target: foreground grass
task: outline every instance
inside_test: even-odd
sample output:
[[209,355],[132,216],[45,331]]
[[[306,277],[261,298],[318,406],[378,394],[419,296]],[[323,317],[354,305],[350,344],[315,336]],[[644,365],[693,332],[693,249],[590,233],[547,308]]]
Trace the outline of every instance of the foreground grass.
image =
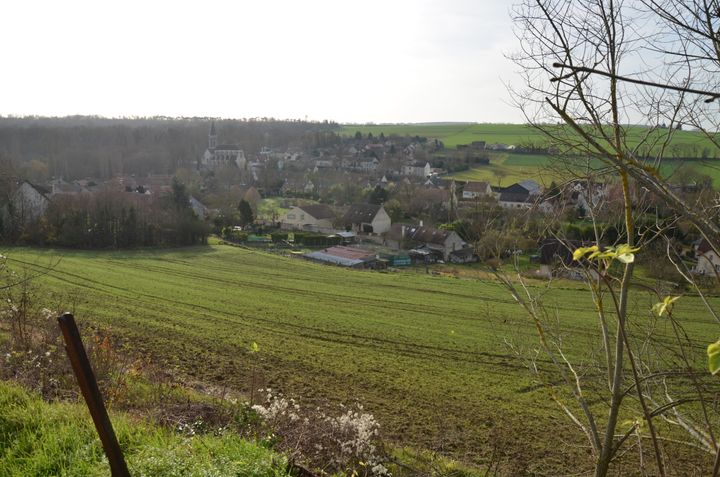
[[[109,468],[100,443],[87,410],[82,404],[62,403],[49,404],[8,383],[0,382],[0,476],[19,477],[60,475],[67,476],[109,476]],[[111,418],[130,471],[133,476],[276,476],[287,475],[285,458],[254,443],[229,435],[218,437],[210,435],[184,437],[146,423],[133,421],[123,414],[113,414]]]
[[[49,303],[63,303],[74,310],[81,325],[109,325],[137,352],[155,357],[156,362],[190,381],[210,382],[244,391],[268,386],[300,398],[305,405],[361,401],[382,423],[385,436],[398,443],[433,449],[482,464],[492,448],[502,441],[502,452],[533,463],[532,471],[552,474],[567,470],[567,462],[586,463],[587,449],[581,436],[549,399],[547,387],[534,379],[527,369],[537,343],[533,326],[507,292],[493,281],[459,279],[415,273],[384,273],[351,271],[234,247],[209,246],[170,250],[143,250],[127,252],[93,252],[16,249],[6,250],[11,266],[44,273],[35,280]],[[588,365],[587,380],[592,380],[593,365],[602,355],[590,294],[576,287],[546,289],[539,285],[530,287],[554,313],[568,358]],[[687,296],[675,308],[694,344],[692,357],[703,370],[705,344],[716,334],[716,324],[704,311],[700,300]],[[652,318],[649,310],[657,298],[638,291],[632,296],[633,322],[641,324]],[[656,323],[656,334],[671,336],[668,322]],[[260,353],[249,352],[253,341],[259,344]],[[547,366],[542,356],[535,362],[541,369]]]

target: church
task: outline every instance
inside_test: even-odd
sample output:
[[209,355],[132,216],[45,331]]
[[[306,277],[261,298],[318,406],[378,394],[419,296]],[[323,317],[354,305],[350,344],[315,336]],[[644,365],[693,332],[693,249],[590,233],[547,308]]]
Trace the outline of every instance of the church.
[[208,147],[200,159],[201,168],[211,170],[227,166],[233,164],[241,169],[245,169],[246,163],[244,152],[238,145],[218,145],[216,129],[214,121],[211,124],[208,139]]

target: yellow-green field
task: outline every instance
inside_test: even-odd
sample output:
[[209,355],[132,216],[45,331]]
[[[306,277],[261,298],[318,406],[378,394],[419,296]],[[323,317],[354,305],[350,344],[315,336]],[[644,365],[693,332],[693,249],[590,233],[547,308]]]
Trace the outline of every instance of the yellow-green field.
[[[271,387],[292,395],[307,403],[361,403],[381,421],[386,438],[405,445],[438,450],[469,461],[484,463],[501,435],[505,453],[532,460],[531,470],[547,474],[582,470],[588,462],[584,439],[549,398],[548,389],[532,377],[527,368],[536,343],[534,328],[510,295],[494,281],[462,279],[408,272],[361,272],[310,263],[297,259],[221,245],[180,249],[97,252],[21,249],[3,250],[12,268],[44,272],[34,282],[49,305],[73,308],[81,326],[108,325],[136,352],[154,357],[154,361],[187,382],[198,380],[249,392],[252,387]],[[533,288],[557,314],[568,358],[590,364],[602,356],[590,294],[578,287],[549,289]],[[705,344],[717,336],[717,324],[707,315],[699,299],[686,295],[675,307],[694,343],[692,359],[703,369]],[[654,298],[639,290],[633,296],[633,323],[647,323]],[[660,321],[655,326],[662,342],[670,334],[668,322]],[[589,366],[587,380],[603,383]],[[536,362],[542,370],[549,365],[542,354]],[[260,353],[250,353],[251,342],[259,343]],[[524,357],[518,358],[508,344],[521,351]],[[253,366],[259,370],[253,381]]]

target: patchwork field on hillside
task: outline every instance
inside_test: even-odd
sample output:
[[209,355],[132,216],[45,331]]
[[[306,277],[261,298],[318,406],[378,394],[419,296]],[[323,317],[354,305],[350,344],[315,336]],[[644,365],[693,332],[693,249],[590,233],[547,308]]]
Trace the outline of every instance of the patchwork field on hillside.
[[[476,124],[459,123],[455,124],[404,124],[382,125],[344,125],[340,133],[351,135],[358,131],[364,134],[371,133],[376,136],[392,134],[429,137],[441,139],[447,148],[454,149],[459,144],[468,144],[474,141],[484,141],[488,144],[494,143],[515,144],[532,144],[539,146],[546,143],[545,137],[536,129],[520,124]],[[520,180],[531,178],[546,185],[553,181],[560,181],[567,179],[566,168],[558,164],[554,157],[532,154],[490,153],[491,164],[460,172],[450,175],[460,180],[470,180],[487,181],[494,185],[506,186]],[[689,182],[700,176],[709,176],[717,187],[720,182],[720,161],[717,148],[702,134],[691,131],[676,131],[669,150],[677,149],[684,156],[698,157],[692,161],[672,159],[674,153],[668,152],[660,170],[661,174],[672,182]],[[633,146],[640,142],[648,132],[647,128],[635,127],[628,130],[628,143]]]
[[[468,460],[484,458],[501,439],[506,452],[533,457],[539,471],[552,473],[576,458],[583,463],[587,455],[582,438],[549,398],[548,389],[532,377],[528,370],[536,343],[534,327],[510,295],[494,282],[400,272],[381,273],[352,271],[230,246],[212,245],[185,249],[100,252],[17,249],[4,250],[13,269],[42,273],[33,282],[50,307],[61,306],[74,311],[81,326],[108,325],[135,351],[149,355],[182,378],[226,385],[248,392],[253,387],[270,387],[292,395],[307,403],[362,403],[379,418],[386,436],[403,444],[440,450]],[[596,320],[588,293],[579,288],[536,289],[556,313],[568,356],[589,364],[601,356]],[[694,358],[702,369],[705,345],[716,337],[717,324],[704,312],[700,300],[686,295],[676,308],[696,346]],[[634,321],[645,323],[654,298],[638,291],[633,296]],[[657,332],[669,335],[668,323],[659,320]],[[536,363],[543,370],[547,363],[541,354]],[[250,353],[252,342],[259,344],[260,353]]]
[[[538,129],[521,124],[465,123],[433,124],[420,124],[348,125],[343,125],[340,134],[352,135],[359,131],[366,136],[369,132],[378,137],[381,133],[387,136],[393,134],[436,138],[442,140],[446,147],[454,149],[458,144],[469,144],[474,141],[484,141],[488,144],[495,143],[522,145],[534,144],[540,146],[546,143],[545,137]],[[716,157],[717,149],[708,138],[697,132],[683,130],[675,131],[670,148],[675,147],[685,151],[685,155],[701,157],[704,149],[709,151],[709,157]],[[654,136],[646,127],[630,127],[627,131],[628,137],[627,142],[632,148],[641,142],[651,144]],[[659,135],[664,131],[660,130]]]

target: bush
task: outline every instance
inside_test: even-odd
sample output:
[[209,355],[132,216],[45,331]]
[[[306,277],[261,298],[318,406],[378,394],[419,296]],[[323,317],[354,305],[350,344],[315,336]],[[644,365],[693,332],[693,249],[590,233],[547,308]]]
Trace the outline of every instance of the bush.
[[342,238],[337,236],[330,236],[305,232],[294,232],[294,239],[295,243],[310,247],[326,247],[342,244]]
[[222,230],[222,237],[226,240],[238,243],[245,242],[248,238],[248,233],[242,231],[236,230],[232,227],[224,227]]
[[263,419],[262,429],[265,439],[269,439],[278,450],[290,453],[291,458],[307,459],[309,465],[320,470],[322,474],[344,472],[348,475],[377,476],[389,475],[381,449],[379,434],[379,426],[373,415],[365,412],[360,405],[350,408],[341,407],[341,411],[337,414],[331,415],[317,407],[313,409],[301,407],[293,398],[287,398],[281,394],[273,394],[272,389],[266,389],[266,399],[264,405],[256,405],[252,407]]
[[277,243],[285,241],[287,241],[289,237],[289,233],[285,232],[275,232],[270,234],[271,239],[273,243]]

